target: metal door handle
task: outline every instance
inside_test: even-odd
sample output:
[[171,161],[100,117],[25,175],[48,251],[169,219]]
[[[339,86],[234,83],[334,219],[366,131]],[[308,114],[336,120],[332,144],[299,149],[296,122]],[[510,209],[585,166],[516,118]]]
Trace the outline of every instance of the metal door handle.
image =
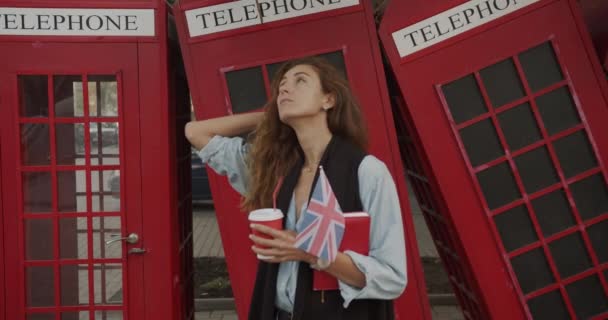
[[129,248],[128,254],[144,254],[148,251],[144,248],[131,248],[130,250]]
[[132,233],[125,237],[119,238],[106,241],[106,245],[109,245],[115,242],[124,241],[125,241],[130,244],[134,244],[138,242],[139,241],[139,237],[138,234],[134,233]]

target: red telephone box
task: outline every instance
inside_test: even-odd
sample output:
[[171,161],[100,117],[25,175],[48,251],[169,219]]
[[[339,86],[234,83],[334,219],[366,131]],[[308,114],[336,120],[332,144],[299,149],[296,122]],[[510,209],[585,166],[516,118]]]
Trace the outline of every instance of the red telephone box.
[[[189,107],[187,94],[169,86],[179,81],[179,72],[168,66],[168,58],[177,56],[177,46],[171,47],[167,27],[167,9],[164,1],[4,1],[0,2],[0,144],[1,152],[0,283],[0,319],[63,319],[173,319],[193,317],[191,304],[181,302],[193,296],[187,294],[188,282],[184,278],[188,270],[180,268],[187,259],[188,241],[181,243],[177,228],[179,219],[186,220],[187,207],[175,193],[178,175],[175,171],[174,155],[183,149],[190,155],[182,135],[182,149],[174,143],[179,136],[171,123]],[[175,98],[178,93],[187,98]]]
[[608,92],[606,82],[576,1],[565,0],[417,1],[391,1],[386,10],[380,28],[381,39],[406,105],[400,106],[404,123],[408,124],[423,163],[419,168],[427,175],[413,182],[418,193],[429,196],[424,212],[466,319],[606,319],[608,314],[608,196],[606,164],[608,160],[608,134],[605,123],[608,118]]
[[[311,55],[324,56],[347,76],[353,90],[363,107],[370,133],[371,153],[384,160],[396,179],[402,207],[408,258],[408,284],[405,292],[396,302],[398,319],[431,319],[421,268],[399,155],[372,14],[371,2],[354,0],[236,1],[195,1],[181,0],[174,7],[183,55],[197,118],[202,119],[249,111],[261,108],[269,96],[269,84],[277,68],[286,60]],[[210,172],[210,182],[233,290],[240,319],[246,319],[256,271],[257,261],[250,249],[249,231],[246,214],[239,210],[240,197],[231,189],[226,180]]]

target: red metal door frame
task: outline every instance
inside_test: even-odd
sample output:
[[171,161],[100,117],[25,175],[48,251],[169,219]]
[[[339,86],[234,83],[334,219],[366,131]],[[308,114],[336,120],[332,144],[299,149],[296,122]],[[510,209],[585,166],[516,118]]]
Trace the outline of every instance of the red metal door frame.
[[[489,211],[480,206],[484,199],[474,178],[480,167],[472,171],[457,131],[475,121],[474,119],[458,126],[453,125],[440,90],[440,86],[467,75],[547,41],[552,41],[565,74],[565,80],[536,94],[544,93],[564,85],[571,87],[584,123],[557,137],[582,129],[588,132],[598,158],[599,168],[568,180],[579,179],[600,171],[606,179],[605,164],[607,160],[608,141],[604,122],[608,117],[605,77],[599,71],[596,55],[590,55],[590,43],[578,12],[574,8],[573,1],[543,1],[537,5],[454,38],[404,59],[399,59],[391,36],[392,32],[399,29],[393,20],[388,21],[381,30],[381,35],[418,132],[434,173],[438,179],[441,192],[449,206],[455,227],[462,239],[484,297],[490,307],[491,317],[498,319],[518,319],[530,315],[522,295],[513,293],[511,285],[517,286],[517,281],[507,259],[514,254],[521,254],[523,249],[504,257],[501,242],[491,221],[486,221]],[[605,272],[608,265],[598,263],[597,257],[592,254],[593,270],[568,279],[567,284],[593,273]],[[577,222],[580,227],[608,219],[608,215],[604,214],[583,223],[577,214]],[[554,151],[549,147],[552,161],[559,168]],[[608,295],[606,280],[600,280],[604,291]],[[519,100],[504,107],[498,111],[520,104]],[[520,80],[523,75],[521,66],[516,63]],[[454,1],[450,6],[446,5],[442,11],[462,2]],[[560,174],[560,186],[566,185],[564,177]],[[429,16],[435,14],[426,8],[421,8]],[[544,292],[541,290],[524,298],[530,298]],[[564,285],[557,274],[556,279],[562,289]],[[455,216],[466,211],[468,218]],[[564,236],[576,231],[571,230],[556,236]],[[589,247],[589,239],[584,235],[585,246]],[[541,233],[542,247],[547,246]],[[530,96],[530,89],[526,86],[526,96]],[[547,139],[547,132],[543,130],[543,139]],[[479,74],[475,73],[476,79],[480,84]],[[496,126],[495,116],[491,115],[492,120]],[[545,290],[556,289],[553,285]],[[476,189],[475,195],[468,191]],[[552,264],[554,277],[556,267]],[[445,137],[438,140],[430,137]],[[489,99],[485,94],[486,106]],[[441,68],[437,68],[437,63],[441,63]],[[503,267],[509,275],[502,272]],[[570,311],[572,316],[572,307],[568,305]],[[504,137],[501,138],[504,148]]]
[[[10,94],[5,102],[6,108],[2,108],[4,123],[2,127],[3,147],[6,156],[3,160],[3,189],[7,190],[12,185],[20,186],[20,175],[15,175],[14,166],[20,166],[18,153],[20,149],[17,142],[19,136],[16,125],[18,121],[16,81],[16,74],[118,74],[118,99],[123,109],[118,116],[121,130],[120,151],[122,159],[120,168],[125,175],[121,178],[122,194],[130,197],[123,197],[121,205],[123,233],[130,232],[142,233],[142,218],[139,194],[139,143],[138,94],[130,94],[137,91],[138,78],[137,69],[137,48],[135,44],[123,44],[115,45],[110,49],[102,44],[53,44],[49,43],[41,44],[42,49],[37,49],[26,43],[2,43],[3,61],[11,62],[2,67],[3,92]],[[8,277],[5,286],[15,293],[7,297],[7,319],[24,318],[23,312],[25,305],[24,271],[21,267],[24,258],[23,254],[22,225],[17,215],[4,216],[4,234],[7,238],[17,240],[18,245],[6,249],[6,272],[17,277]],[[131,256],[123,272],[123,292],[129,292],[123,296],[123,304],[128,308],[130,301],[143,299],[143,257]],[[111,262],[126,263],[126,251],[128,247],[123,245],[123,258],[116,260],[93,260],[92,255],[93,242],[89,240],[88,249],[90,253],[87,262],[91,269],[92,263]],[[18,201],[3,193],[4,212],[19,212]],[[125,318],[137,320],[139,312],[133,310],[125,314]],[[52,125],[54,117],[51,111],[48,122]],[[45,59],[40,59],[40,51],[45,52]],[[59,288],[55,286],[55,294],[57,298]],[[48,214],[57,218],[60,214]],[[82,96],[86,96],[86,85]],[[95,315],[90,311],[91,320]],[[56,142],[51,139],[51,147]],[[89,284],[94,280],[89,277]],[[124,214],[128,211],[128,219]],[[54,250],[58,250],[56,242]],[[59,271],[55,270],[56,278]],[[88,113],[84,118],[88,120]],[[84,135],[88,137],[87,130]]]

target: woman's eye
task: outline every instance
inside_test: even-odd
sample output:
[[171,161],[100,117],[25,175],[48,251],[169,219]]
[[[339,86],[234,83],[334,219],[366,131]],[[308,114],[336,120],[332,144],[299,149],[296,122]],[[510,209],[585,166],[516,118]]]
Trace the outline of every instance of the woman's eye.
[[306,82],[304,78],[299,78],[295,81],[298,83],[302,82]]

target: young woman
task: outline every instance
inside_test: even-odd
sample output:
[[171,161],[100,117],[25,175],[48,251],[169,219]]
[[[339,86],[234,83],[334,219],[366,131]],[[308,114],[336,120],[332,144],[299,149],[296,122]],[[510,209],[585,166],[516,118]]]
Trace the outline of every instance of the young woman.
[[[272,85],[272,95],[263,112],[242,114],[188,123],[185,129],[187,138],[194,147],[200,150],[201,159],[219,174],[226,175],[233,188],[244,196],[243,207],[248,210],[272,206],[272,195],[280,177],[284,178],[277,196],[277,206],[285,213],[284,230],[280,231],[257,225],[251,227],[272,236],[272,241],[252,236],[254,253],[275,257],[269,260],[260,261],[249,316],[251,320],[315,319],[361,319],[378,320],[394,318],[392,300],[401,295],[407,283],[404,238],[399,201],[394,182],[384,163],[375,157],[365,153],[367,136],[360,109],[351,92],[345,79],[329,63],[317,58],[307,58],[288,62],[277,72]],[[319,264],[317,258],[294,246],[296,234],[300,231],[299,216],[305,211],[319,171],[319,166],[323,167],[343,212],[366,211],[371,215],[369,254],[364,255],[349,251],[339,252],[335,261],[328,265]],[[339,290],[321,292],[312,290],[312,268],[324,270],[339,279]],[[253,131],[251,143],[238,136]],[[256,245],[263,245],[269,249],[261,249]]]

